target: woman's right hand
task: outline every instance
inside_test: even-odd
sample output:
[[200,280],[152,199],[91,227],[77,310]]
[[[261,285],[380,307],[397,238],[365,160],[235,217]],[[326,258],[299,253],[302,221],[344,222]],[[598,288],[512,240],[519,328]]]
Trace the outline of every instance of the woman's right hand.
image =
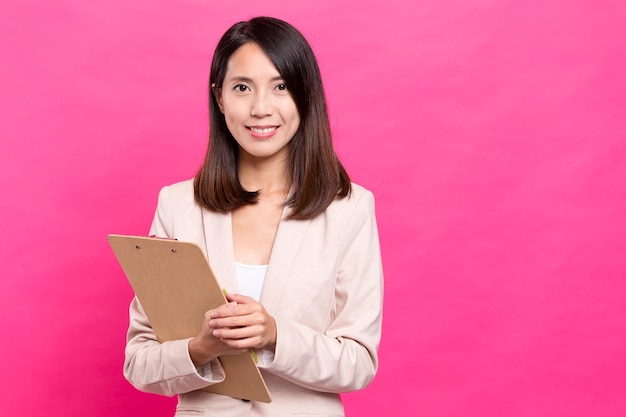
[[[212,318],[213,309],[205,313],[200,332],[189,341],[188,348],[190,356],[195,366],[202,366],[216,358],[223,355],[233,355],[243,353],[248,349],[237,349],[229,347],[218,338],[213,335],[214,329],[208,325]],[[220,307],[222,309],[236,306],[237,302],[232,302]]]

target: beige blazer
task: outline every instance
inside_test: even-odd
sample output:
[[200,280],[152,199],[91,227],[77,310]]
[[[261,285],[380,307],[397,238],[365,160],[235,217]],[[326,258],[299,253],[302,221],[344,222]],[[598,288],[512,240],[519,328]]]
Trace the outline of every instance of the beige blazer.
[[[235,416],[344,416],[343,408],[338,393],[364,388],[372,381],[378,366],[377,353],[381,332],[383,289],[381,260],[373,197],[369,191],[355,184],[351,197],[333,202],[323,214],[309,221],[280,221],[265,279],[260,301],[277,322],[277,341],[273,356],[259,364],[273,399],[269,404],[241,400],[197,390],[210,384],[222,381],[224,376],[218,360],[198,370],[189,357],[186,340],[158,343],[147,319],[136,298],[131,304],[124,372],[127,379],[140,390],[169,396],[179,395],[176,415]],[[231,215],[216,213],[203,209],[194,202],[192,180],[190,180],[162,188],[150,234],[198,243],[204,251],[222,287],[233,293],[238,292],[232,237]]]

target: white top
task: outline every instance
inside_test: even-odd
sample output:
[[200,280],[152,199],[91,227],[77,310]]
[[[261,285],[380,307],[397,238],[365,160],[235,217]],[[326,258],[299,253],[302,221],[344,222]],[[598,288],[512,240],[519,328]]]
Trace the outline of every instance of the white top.
[[248,265],[237,262],[235,262],[237,277],[238,279],[239,293],[253,298],[258,302],[260,298],[265,276],[267,268],[267,265]]
[[[237,262],[235,262],[237,277],[238,279],[239,293],[253,298],[258,302],[260,299],[262,289],[267,269],[267,265],[248,265]],[[259,366],[266,366],[274,360],[274,351],[267,349],[255,349],[258,358],[259,358]]]

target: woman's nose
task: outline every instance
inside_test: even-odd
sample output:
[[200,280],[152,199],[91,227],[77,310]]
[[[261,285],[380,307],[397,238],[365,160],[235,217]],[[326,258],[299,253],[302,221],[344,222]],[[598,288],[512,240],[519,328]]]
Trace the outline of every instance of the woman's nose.
[[271,101],[271,97],[265,92],[257,92],[254,97],[252,104],[251,111],[251,115],[255,117],[263,117],[267,116],[272,115],[273,111],[273,106]]

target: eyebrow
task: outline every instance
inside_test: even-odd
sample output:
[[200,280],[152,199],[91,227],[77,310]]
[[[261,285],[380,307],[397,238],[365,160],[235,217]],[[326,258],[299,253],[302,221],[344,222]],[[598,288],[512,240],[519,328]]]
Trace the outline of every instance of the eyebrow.
[[[231,82],[240,82],[253,83],[253,81],[251,78],[243,76],[235,76],[226,81]],[[271,79],[270,82],[283,81],[285,79],[281,76],[276,76]]]

